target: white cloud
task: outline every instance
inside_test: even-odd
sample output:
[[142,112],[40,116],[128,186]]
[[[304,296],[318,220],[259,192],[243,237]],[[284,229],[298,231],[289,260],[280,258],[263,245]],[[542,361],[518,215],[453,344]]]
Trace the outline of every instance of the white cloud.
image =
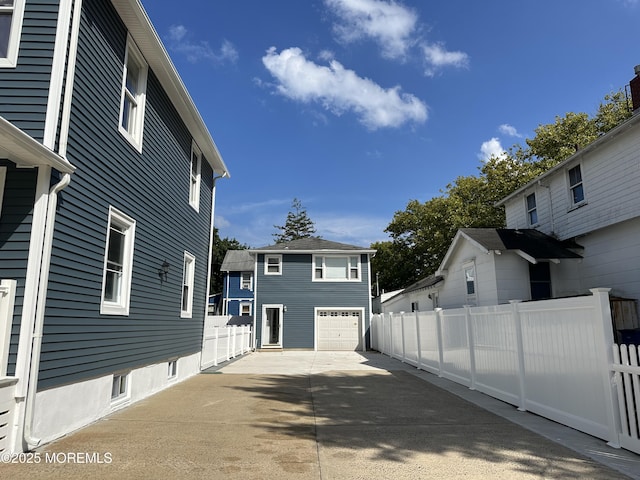
[[477,156],[483,161],[487,161],[493,157],[499,158],[504,157],[507,153],[502,146],[498,138],[494,137],[489,140],[482,143],[481,147],[480,152]]
[[300,48],[289,48],[277,53],[275,47],[271,47],[262,59],[264,65],[277,80],[276,92],[288,98],[304,103],[318,102],[327,110],[338,116],[347,111],[355,113],[362,124],[373,130],[385,127],[398,127],[407,122],[424,122],[427,118],[427,106],[414,95],[402,93],[399,86],[385,89],[369,79],[360,77],[353,71],[345,68],[335,60],[330,61],[328,66],[319,65],[306,59]]
[[339,23],[334,26],[334,31],[340,40],[346,43],[350,43],[365,38],[371,38],[378,43],[382,50],[382,55],[387,58],[404,58],[408,49],[412,44],[412,34],[416,28],[417,16],[414,11],[392,0],[324,0],[327,6],[339,19]]
[[518,132],[516,128],[508,124],[503,124],[498,127],[499,132],[505,135],[521,138],[524,136]]
[[169,27],[168,42],[168,47],[172,50],[184,54],[189,62],[194,63],[203,60],[210,61],[216,64],[220,64],[228,62],[235,63],[239,56],[236,48],[231,42],[225,39],[219,48],[215,49],[210,46],[208,42],[204,41],[193,42],[190,38],[189,32],[186,27],[182,25],[173,25]]
[[441,69],[445,67],[467,68],[469,63],[469,58],[466,53],[458,51],[449,51],[445,49],[444,44],[440,43],[435,43],[431,44],[423,43],[421,47],[423,52],[426,63],[425,74],[428,76],[433,76]]

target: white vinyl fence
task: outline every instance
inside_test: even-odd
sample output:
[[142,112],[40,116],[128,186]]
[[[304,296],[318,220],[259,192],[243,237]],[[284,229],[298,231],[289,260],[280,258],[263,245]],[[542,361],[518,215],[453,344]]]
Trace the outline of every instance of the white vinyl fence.
[[13,419],[16,405],[15,388],[18,378],[7,376],[8,357],[13,316],[14,312],[14,305],[16,289],[17,284],[16,280],[2,280],[0,283],[0,454],[6,453],[10,451],[12,443],[12,439],[11,435],[12,431]]
[[251,328],[249,325],[241,326],[234,325],[229,327],[227,323],[231,317],[229,316],[207,316],[205,322],[201,363],[201,370],[214,366],[248,352],[251,348]]
[[608,289],[593,289],[590,296],[530,302],[514,302],[504,305],[418,312],[373,315],[371,326],[372,348],[405,362],[517,406],[520,410],[532,412],[603,439],[613,446],[626,448],[640,454],[640,426],[638,417],[640,398],[640,369],[636,347],[618,349],[614,343]]

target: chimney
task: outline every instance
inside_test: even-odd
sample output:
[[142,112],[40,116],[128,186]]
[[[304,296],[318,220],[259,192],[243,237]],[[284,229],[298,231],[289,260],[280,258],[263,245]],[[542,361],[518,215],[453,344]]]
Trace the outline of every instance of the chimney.
[[636,65],[634,68],[634,72],[636,75],[629,83],[631,94],[632,103],[632,107],[634,114],[639,107],[640,109],[640,65]]

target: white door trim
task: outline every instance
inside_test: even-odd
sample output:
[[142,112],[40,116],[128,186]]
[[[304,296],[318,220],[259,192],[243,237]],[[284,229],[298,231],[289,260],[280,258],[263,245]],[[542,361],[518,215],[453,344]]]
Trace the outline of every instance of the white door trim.
[[[261,348],[282,348],[283,328],[283,322],[284,304],[262,304],[262,325],[260,342],[261,344]],[[278,312],[279,323],[278,342],[277,344],[269,343],[266,341],[267,335],[267,309],[276,309]],[[269,337],[270,335],[270,329],[269,331]]]

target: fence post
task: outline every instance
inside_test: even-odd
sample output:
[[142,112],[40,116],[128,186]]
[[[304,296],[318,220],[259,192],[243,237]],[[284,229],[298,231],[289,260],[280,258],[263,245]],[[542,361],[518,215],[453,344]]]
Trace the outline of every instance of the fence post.
[[519,308],[518,304],[522,302],[522,300],[510,300],[509,302],[512,307],[512,317],[514,322],[516,334],[516,350],[518,358],[518,369],[519,391],[519,402],[518,411],[526,411],[526,395],[525,372],[525,363],[522,327]]
[[389,340],[389,356],[393,358],[393,352],[394,346],[393,348],[394,343],[393,339],[394,335],[393,328],[393,313],[389,313],[389,333],[390,331]]
[[442,319],[441,315],[442,308],[435,308],[437,332],[438,354],[439,357],[438,362],[438,376],[442,378],[443,366],[444,362],[443,345]]
[[417,369],[421,369],[422,365],[421,356],[421,338],[420,331],[419,312],[417,311],[415,312],[416,330],[417,353]]
[[214,366],[218,366],[218,352],[219,332],[219,327],[215,326],[217,327],[213,327],[214,333]]
[[226,357],[226,361],[230,360],[230,356],[231,340],[231,332],[230,332],[228,327],[225,327],[226,333]]
[[613,347],[614,343],[613,330],[613,325],[609,300],[609,296],[610,288],[595,288],[590,290],[593,295],[595,312],[600,320],[602,339],[601,345],[604,350],[602,353],[603,363],[603,379],[604,391],[607,405],[606,406],[609,431],[609,438],[608,445],[616,448],[620,448],[619,437],[621,430],[620,414],[616,409],[618,402],[615,382],[614,373],[611,367],[613,363]]
[[471,315],[471,305],[464,305],[466,322],[468,342],[469,353],[470,363],[470,373],[471,381],[470,390],[475,390],[476,380],[476,373],[475,350],[475,346],[473,330]]
[[402,347],[402,362],[405,363],[406,359],[405,335],[405,313],[401,311],[401,316],[400,320],[401,330],[400,328],[401,333]]

